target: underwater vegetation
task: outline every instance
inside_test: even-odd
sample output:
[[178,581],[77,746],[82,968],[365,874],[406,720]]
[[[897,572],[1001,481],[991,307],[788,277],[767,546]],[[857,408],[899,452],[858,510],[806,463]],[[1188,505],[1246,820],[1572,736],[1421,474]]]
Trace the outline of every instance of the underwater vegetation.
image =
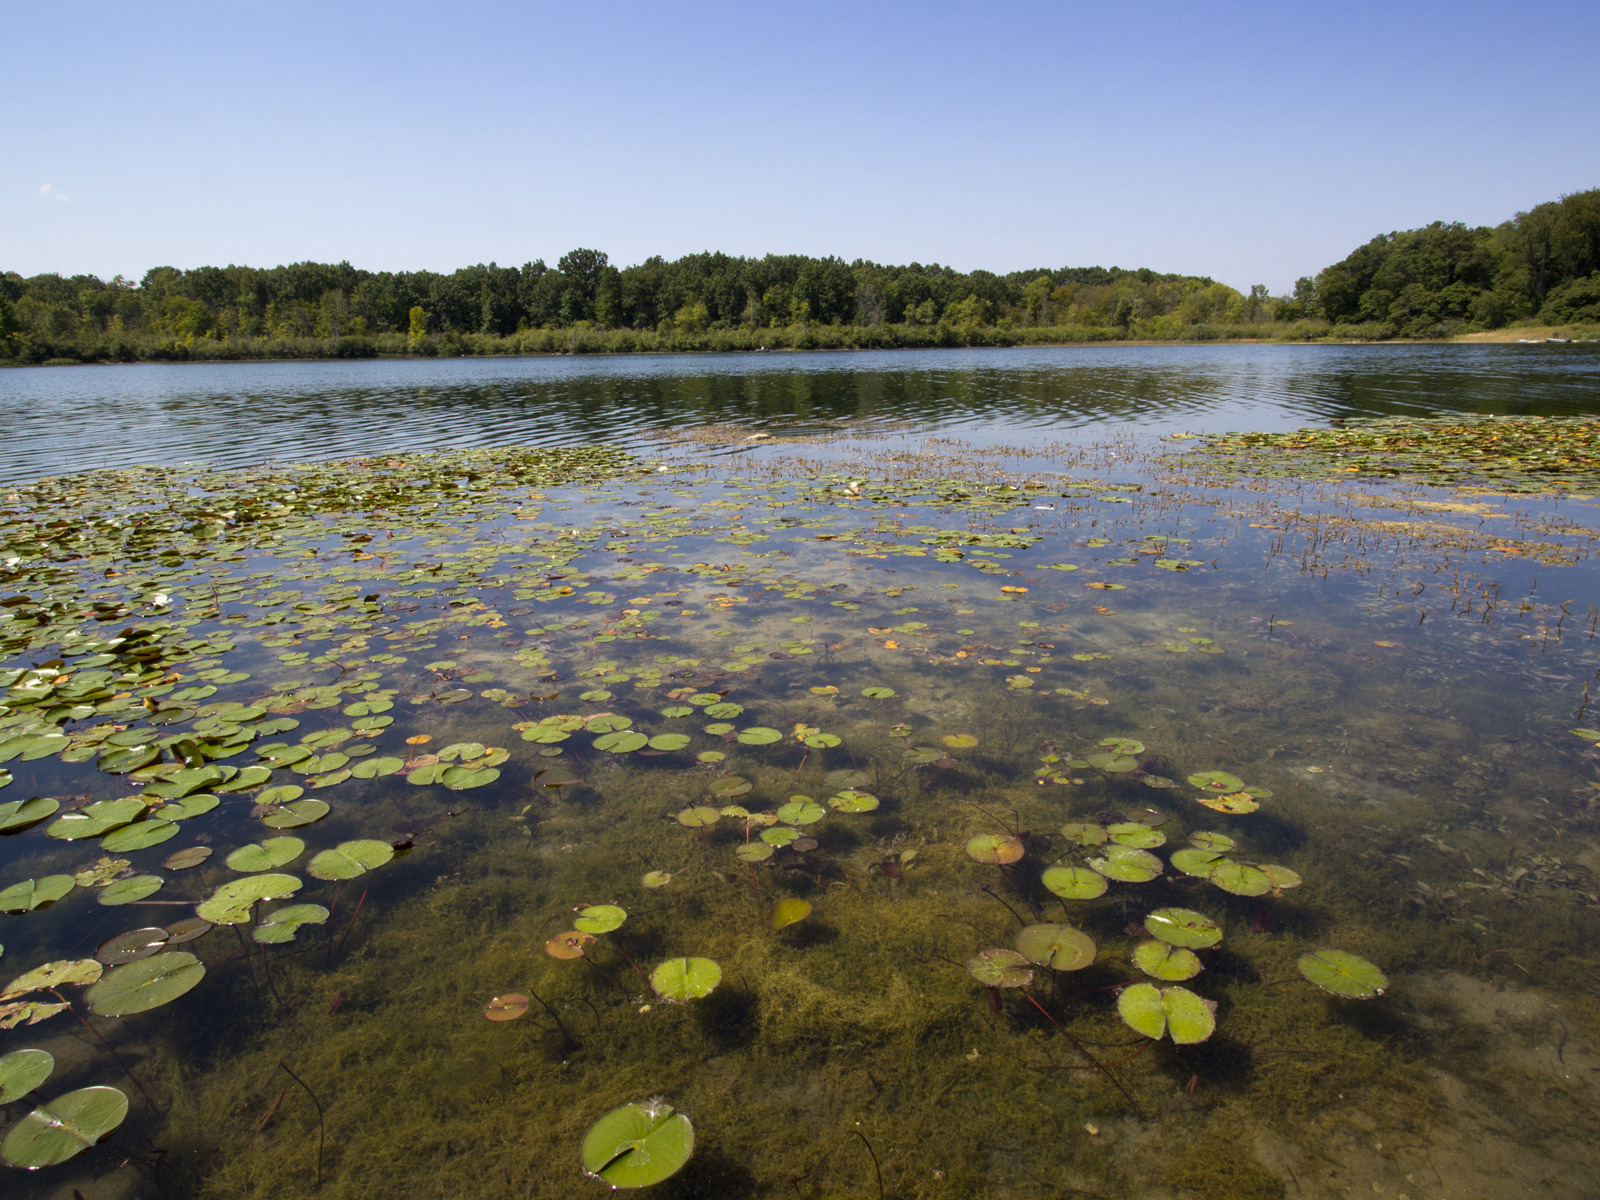
[[[1123,443],[1099,461],[932,476],[921,459],[868,471],[709,469],[605,449],[475,451],[224,472],[133,468],[18,486],[0,509],[0,942],[2,1158],[22,1196],[134,1175],[193,1197],[390,1194],[424,1175],[463,1195],[565,1196],[658,1185],[669,1195],[1196,1194],[1263,1194],[1289,1176],[1228,1130],[1247,1129],[1301,1166],[1327,1151],[1325,1115],[1355,1112],[1409,1146],[1431,1145],[1434,1071],[1544,1097],[1534,1078],[1506,1074],[1497,1044],[1444,1046],[1419,997],[1439,977],[1539,987],[1586,1045],[1600,901],[1593,878],[1598,732],[1584,724],[1594,622],[1548,596],[1550,572],[1585,579],[1591,531],[1574,505],[1530,516],[1518,501],[1336,494],[1302,481],[1198,482],[1154,452],[1133,466]],[[1472,539],[1491,518],[1551,551],[1529,562]]]

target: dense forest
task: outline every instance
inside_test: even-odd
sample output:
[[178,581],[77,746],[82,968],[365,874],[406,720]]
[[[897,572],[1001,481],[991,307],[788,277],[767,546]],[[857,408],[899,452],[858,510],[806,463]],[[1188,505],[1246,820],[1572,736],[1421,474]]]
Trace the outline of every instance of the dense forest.
[[1100,267],[964,273],[937,265],[894,266],[792,255],[747,258],[708,253],[617,268],[599,250],[573,249],[552,268],[540,260],[515,267],[482,264],[450,272],[369,272],[346,263],[151,269],[138,283],[119,277],[0,274],[0,358],[24,362],[725,349],[979,345],[1148,339],[1442,337],[1532,320],[1565,326],[1600,324],[1600,188],[1540,205],[1494,228],[1445,223],[1379,236],[1279,298],[1259,284],[1245,294],[1209,278]]

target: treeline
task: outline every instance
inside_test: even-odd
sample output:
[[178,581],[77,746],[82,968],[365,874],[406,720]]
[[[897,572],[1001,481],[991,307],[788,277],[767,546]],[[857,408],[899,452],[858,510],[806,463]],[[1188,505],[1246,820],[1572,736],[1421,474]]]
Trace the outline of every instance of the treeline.
[[1528,320],[1551,326],[1600,325],[1600,189],[1592,189],[1537,206],[1496,227],[1471,227],[1458,223],[1435,222],[1423,228],[1380,235],[1311,279],[1301,279],[1295,293],[1307,312],[1327,321],[1338,331],[1358,326],[1374,337],[1434,337],[1497,328]]
[[709,253],[616,268],[604,253],[580,248],[564,255],[553,269],[540,260],[519,267],[473,266],[450,272],[363,272],[347,263],[151,270],[139,282],[83,276],[0,276],[0,352],[24,361],[458,354],[805,347],[975,345],[1149,337],[1219,336],[1272,320],[1276,303],[1262,286],[1245,295],[1211,279],[1116,268],[1059,268],[998,274],[918,264],[894,266],[801,256],[738,257]]
[[482,264],[449,272],[366,272],[347,263],[152,269],[140,280],[0,274],[0,357],[22,362],[647,351],[652,350],[993,345],[1134,339],[1439,337],[1534,320],[1557,325],[1600,324],[1600,188],[1542,204],[1494,228],[1441,223],[1378,237],[1279,298],[1258,284],[1245,294],[1209,278],[1100,267],[964,273],[938,264],[895,266],[793,255],[747,258],[707,253],[616,268],[599,250],[575,249],[550,268],[541,260],[514,267]]

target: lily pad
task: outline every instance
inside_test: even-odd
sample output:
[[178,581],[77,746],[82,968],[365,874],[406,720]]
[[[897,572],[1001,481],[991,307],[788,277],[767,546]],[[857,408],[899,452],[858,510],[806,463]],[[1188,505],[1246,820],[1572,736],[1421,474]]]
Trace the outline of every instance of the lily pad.
[[608,933],[618,928],[626,921],[627,913],[620,906],[606,904],[587,906],[578,910],[580,914],[573,923],[577,930],[593,934]]
[[580,1157],[585,1173],[609,1184],[614,1189],[648,1187],[676,1175],[693,1153],[694,1135],[690,1120],[657,1098],[646,1102],[626,1105],[606,1113],[590,1128],[582,1143]]
[[1170,861],[1174,868],[1188,875],[1203,878],[1207,877],[1218,862],[1225,861],[1222,855],[1216,851],[1190,847],[1180,849],[1172,853]]
[[708,806],[693,806],[679,811],[676,815],[676,819],[680,824],[690,827],[701,827],[715,824],[721,817],[721,810]]
[[1094,870],[1112,880],[1123,882],[1138,883],[1148,882],[1161,874],[1164,868],[1161,860],[1141,849],[1118,845],[1109,845],[1103,857],[1090,859],[1088,865]]
[[152,818],[127,825],[105,836],[101,843],[102,849],[111,853],[127,853],[155,846],[175,836],[180,831],[177,822],[156,818]]
[[744,862],[751,863],[762,862],[772,857],[776,849],[770,844],[763,841],[740,844],[735,850],[735,855]]
[[305,844],[302,839],[290,835],[265,839],[261,844],[253,843],[237,848],[227,856],[226,864],[230,869],[241,872],[252,873],[275,870],[292,862],[304,852]]
[[1096,954],[1096,945],[1088,935],[1070,925],[1060,924],[1033,924],[1020,930],[1015,941],[1016,949],[1033,963],[1049,966],[1056,971],[1078,970],[1093,964]]
[[0,1159],[12,1166],[32,1170],[65,1162],[97,1144],[122,1124],[129,1107],[127,1097],[118,1089],[106,1086],[94,1086],[70,1092],[34,1110],[13,1126],[0,1144]]
[[585,952],[584,947],[596,941],[596,936],[577,930],[572,930],[557,935],[546,942],[544,949],[549,956],[563,960],[569,960],[583,957]]
[[9,1103],[23,1097],[43,1084],[54,1071],[54,1057],[46,1051],[39,1049],[21,1049],[0,1057],[0,1104]]
[[1018,861],[1024,856],[1025,848],[1021,838],[1010,834],[987,834],[975,836],[968,840],[965,847],[968,856],[982,863],[1003,865]]
[[1091,767],[1104,772],[1114,774],[1124,774],[1138,769],[1139,763],[1137,758],[1130,756],[1107,751],[1100,751],[1086,755],[1085,760]]
[[742,744],[751,745],[765,745],[774,743],[782,739],[782,734],[779,730],[768,727],[754,726],[741,730],[737,736],[737,740]]
[[1242,791],[1225,795],[1202,795],[1196,798],[1198,803],[1215,811],[1230,815],[1241,815],[1258,811],[1260,806],[1251,793]]
[[182,870],[197,866],[214,854],[211,846],[197,845],[184,848],[168,855],[163,861],[163,868],[170,870]]
[[1237,843],[1232,837],[1218,832],[1200,831],[1191,834],[1188,840],[1191,847],[1203,850],[1221,853],[1226,853],[1234,849]]
[[642,886],[653,889],[657,889],[669,885],[674,874],[659,870],[652,870],[640,878]]
[[952,749],[969,749],[978,745],[978,738],[972,735],[964,734],[952,734],[943,736],[941,740],[943,745]]
[[1111,841],[1121,845],[1145,849],[1152,849],[1164,845],[1166,841],[1165,834],[1142,823],[1129,821],[1113,824],[1106,828],[1106,833]]
[[965,965],[972,976],[981,983],[992,987],[1007,988],[1022,987],[1032,982],[1034,974],[1027,957],[1018,951],[1004,948],[995,948],[981,951],[968,959]]
[[1252,865],[1239,863],[1229,859],[1221,859],[1213,866],[1207,877],[1214,885],[1232,894],[1247,896],[1256,896],[1265,894],[1273,888],[1271,877],[1260,868]]
[[19,800],[0,804],[0,835],[20,832],[54,815],[60,809],[60,801],[49,797],[36,797],[25,801]]
[[139,1013],[164,1005],[181,997],[197,985],[206,973],[204,965],[191,953],[180,951],[167,951],[145,959],[115,968],[89,990],[86,999],[92,1011],[101,1016],[117,1017]]
[[72,875],[51,875],[14,884],[0,891],[0,912],[11,913],[21,913],[36,910],[61,899],[73,890],[75,883]]
[[811,824],[821,820],[826,814],[826,809],[808,797],[795,796],[776,810],[776,815],[781,822],[795,826]]
[[8,1000],[36,991],[49,990],[65,986],[93,984],[101,978],[103,966],[97,959],[91,958],[75,960],[58,960],[43,965],[13,979],[0,994],[0,1000]]
[[1244,787],[1243,780],[1235,775],[1217,770],[1192,773],[1187,778],[1189,784],[1205,791],[1214,793],[1235,792]]
[[680,750],[689,745],[691,738],[686,734],[658,734],[650,737],[647,744],[650,749],[669,752]]
[[484,1015],[489,1021],[502,1022],[518,1019],[526,1014],[531,1004],[527,995],[512,993],[495,997],[485,1006]]
[[894,697],[897,693],[893,688],[885,686],[873,686],[862,690],[861,695],[866,698],[875,699],[885,699]]
[[1146,1037],[1158,1039],[1167,1033],[1177,1044],[1190,1044],[1206,1041],[1215,1029],[1214,1006],[1187,989],[1179,987],[1157,989],[1153,984],[1137,983],[1124,989],[1118,1001],[1119,1014],[1129,1026]]
[[353,878],[390,861],[394,855],[394,849],[389,843],[372,839],[358,839],[342,843],[335,847],[320,852],[311,859],[306,868],[307,872],[315,878],[323,880],[343,880]]
[[154,875],[138,875],[132,877],[113,881],[100,890],[97,897],[98,904],[106,906],[116,906],[134,903],[144,899],[158,891],[165,882],[162,877]]
[[1216,922],[1196,911],[1182,908],[1162,908],[1149,913],[1144,922],[1145,927],[1154,938],[1169,945],[1192,949],[1207,948],[1217,945],[1224,935]]
[[313,799],[293,799],[262,816],[262,823],[271,828],[283,829],[301,827],[315,822],[326,816],[330,810],[330,806],[324,801]]
[[1268,877],[1275,890],[1288,890],[1301,886],[1303,880],[1298,874],[1289,868],[1274,864],[1260,864],[1260,868]]
[[159,927],[147,927],[124,932],[107,939],[96,949],[94,957],[103,964],[117,966],[149,957],[163,949],[170,938],[169,930]]
[[253,940],[266,944],[277,944],[293,941],[300,926],[306,924],[323,924],[329,919],[330,911],[322,905],[306,903],[282,907],[268,914],[258,926],[251,931]]
[[696,957],[681,957],[668,960],[656,968],[650,976],[651,985],[660,996],[671,1001],[684,1002],[705,997],[718,986],[722,977],[721,967],[712,959]]
[[1136,945],[1133,954],[1133,962],[1142,972],[1164,981],[1181,982],[1198,974],[1202,968],[1199,958],[1189,949],[1173,946],[1157,940],[1147,940]]
[[1061,834],[1069,841],[1082,846],[1093,846],[1105,844],[1109,837],[1106,827],[1097,823],[1072,822],[1061,826]]
[[1085,867],[1072,867],[1054,866],[1043,871],[1041,880],[1046,889],[1063,899],[1076,900],[1094,899],[1104,894],[1108,887],[1107,877]]
[[1299,970],[1308,981],[1338,996],[1356,999],[1368,999],[1383,995],[1389,984],[1389,979],[1375,964],[1354,954],[1341,950],[1323,949],[1303,955],[1298,961]]
[[813,910],[811,904],[806,900],[794,897],[786,897],[775,902],[769,914],[769,927],[776,931],[798,922],[809,916]]
[[648,736],[635,730],[623,730],[602,734],[593,741],[594,749],[618,754],[629,753],[644,748],[648,743]]
[[827,804],[837,811],[848,813],[860,813],[874,810],[879,807],[879,801],[876,796],[853,789],[847,789],[830,798]]
[[197,916],[213,924],[240,925],[250,921],[253,907],[259,901],[282,899],[295,893],[302,885],[302,881],[295,876],[284,874],[256,874],[228,881],[217,888],[208,899],[196,907]]

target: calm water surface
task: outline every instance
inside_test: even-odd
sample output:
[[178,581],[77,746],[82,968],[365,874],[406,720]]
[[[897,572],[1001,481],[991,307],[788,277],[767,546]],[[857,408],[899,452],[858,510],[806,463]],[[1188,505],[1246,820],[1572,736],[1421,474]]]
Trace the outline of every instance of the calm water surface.
[[1462,412],[1562,414],[1593,411],[1600,391],[1600,353],[1588,347],[1442,346],[1271,346],[1169,347],[1116,346],[1036,349],[563,358],[27,368],[0,372],[1,481],[131,462],[231,465],[458,446],[612,441],[645,448],[683,426],[727,421],[774,433],[813,431],[830,423],[954,430],[977,439],[1014,438],[1017,430],[1064,432],[1115,424],[1150,430],[1283,429],[1344,417]]
[[[579,1144],[607,1110],[659,1097],[694,1122],[695,1152],[660,1197],[1142,1198],[1595,1196],[1600,1158],[1600,732],[1596,499],[1211,475],[1174,430],[1290,427],[1354,415],[1594,412],[1594,355],[1498,347],[1227,347],[707,358],[45,369],[0,372],[8,485],[0,523],[0,941],[0,1056],[45,1050],[49,1073],[12,1088],[32,1059],[0,1057],[0,1156],[26,1162],[41,1137],[66,1160],[0,1176],[7,1198],[601,1197],[609,1186],[581,1173]],[[421,463],[387,457],[410,449],[603,443],[675,456],[587,486],[561,484],[514,453],[463,451]],[[1202,1026],[1151,1042],[1123,1018],[1144,982]],[[1366,999],[1326,991],[1302,972],[1336,950],[1372,964]],[[128,1107],[105,1141],[70,1110],[84,1088],[117,1089]],[[190,460],[228,471],[130,470],[39,482],[99,462]],[[710,992],[679,1002],[661,971],[695,959]],[[1176,920],[1204,930],[1192,952],[1157,939]],[[306,462],[383,451],[384,466]]]

